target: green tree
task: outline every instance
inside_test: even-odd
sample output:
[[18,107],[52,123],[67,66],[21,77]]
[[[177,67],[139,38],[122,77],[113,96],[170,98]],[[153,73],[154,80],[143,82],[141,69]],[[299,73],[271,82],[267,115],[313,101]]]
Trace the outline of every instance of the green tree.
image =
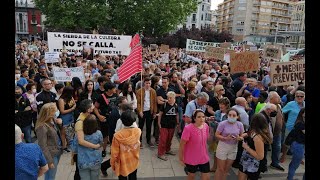
[[106,26],[107,22],[108,14],[108,6],[105,0],[76,0],[78,1],[70,0],[35,0],[36,5],[46,16],[45,26],[58,29],[63,29],[66,31],[72,31],[80,28],[87,31],[90,30],[97,29],[102,26]]
[[110,24],[121,33],[129,34],[133,34],[136,32],[143,31],[143,34],[150,36],[159,36],[169,32],[170,31],[175,29],[178,25],[182,23],[186,20],[187,16],[196,11],[197,5],[198,4],[197,0],[120,0],[109,0],[108,3],[110,6]]

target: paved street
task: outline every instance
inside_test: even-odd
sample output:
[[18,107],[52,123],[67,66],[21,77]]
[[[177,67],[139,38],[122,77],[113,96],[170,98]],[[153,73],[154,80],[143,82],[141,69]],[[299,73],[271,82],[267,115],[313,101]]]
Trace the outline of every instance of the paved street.
[[[151,180],[155,179],[158,180],[170,180],[168,179],[177,180],[181,180],[186,179],[186,175],[183,169],[178,160],[178,155],[170,156],[168,161],[164,161],[157,158],[157,147],[153,148],[149,148],[146,143],[145,136],[145,130],[143,139],[144,149],[141,149],[140,154],[140,165],[138,169],[138,179]],[[76,167],[70,165],[71,157],[71,153],[64,152],[60,160],[56,177],[57,180],[73,180],[74,172]],[[286,178],[288,166],[291,160],[291,156],[288,156],[287,160],[283,165],[287,171],[284,172],[268,168],[268,172],[262,174],[262,179],[269,180],[285,180]],[[177,137],[173,137],[172,150],[178,153],[179,143]],[[301,180],[305,169],[304,165],[300,165],[300,166],[295,177]],[[238,170],[233,168],[229,173],[228,180],[236,180],[237,178],[236,174]],[[101,176],[100,179],[117,179],[110,167],[107,172],[108,172],[108,177]],[[268,165],[271,161],[271,153],[269,150],[268,155]],[[106,160],[110,157],[108,153],[104,160]],[[211,174],[211,179],[213,179],[214,173]],[[44,178],[42,177],[38,180],[43,180]],[[109,145],[108,147],[108,152],[110,152]],[[209,163],[212,164],[212,159]],[[195,179],[200,179],[199,177]]]

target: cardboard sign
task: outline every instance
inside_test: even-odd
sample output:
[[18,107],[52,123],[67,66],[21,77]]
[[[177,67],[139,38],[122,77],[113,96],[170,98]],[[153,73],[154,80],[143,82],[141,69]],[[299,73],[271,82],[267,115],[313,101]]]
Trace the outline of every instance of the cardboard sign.
[[243,72],[256,71],[259,69],[259,54],[256,50],[255,52],[245,51],[247,52],[235,53],[231,53],[230,56],[230,63],[231,73]]
[[45,52],[45,63],[50,63],[59,62],[59,52]]
[[227,53],[234,52],[234,51],[228,49],[222,48],[218,48],[207,46],[206,49],[204,56],[206,58],[213,58],[221,60],[224,60],[224,56],[226,52]]
[[220,46],[222,48],[230,48],[232,44],[231,42],[223,42],[225,43],[221,43]]
[[163,53],[169,52],[169,48],[170,50],[169,45],[161,44],[160,48],[160,52]]
[[250,51],[257,51],[258,50],[256,46],[251,46],[250,49]]
[[53,74],[56,81],[67,82],[71,82],[73,77],[79,77],[81,81],[81,82],[85,82],[84,71],[82,65],[81,67],[67,68],[65,68],[53,67]]
[[269,45],[265,47],[264,52],[264,56],[265,58],[278,59],[278,60],[281,59],[281,48],[275,46],[271,46]]
[[182,79],[189,80],[187,79],[194,75],[196,75],[197,71],[197,66],[193,66],[193,67],[186,69],[182,71]]
[[270,62],[270,72],[271,84],[275,86],[292,85],[299,81],[305,81],[305,61],[291,61],[289,62]]

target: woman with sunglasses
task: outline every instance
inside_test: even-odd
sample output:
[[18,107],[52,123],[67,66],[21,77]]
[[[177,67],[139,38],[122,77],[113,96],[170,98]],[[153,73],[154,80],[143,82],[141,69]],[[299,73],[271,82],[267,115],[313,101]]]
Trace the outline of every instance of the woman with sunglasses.
[[182,134],[180,143],[179,152],[179,159],[182,165],[185,166],[185,171],[188,176],[188,180],[192,180],[195,179],[195,173],[200,170],[201,173],[201,180],[209,180],[210,177],[209,172],[210,171],[209,156],[207,149],[207,140],[209,136],[209,126],[205,122],[205,115],[204,111],[200,109],[196,109],[193,114],[192,119],[192,123],[185,126]]

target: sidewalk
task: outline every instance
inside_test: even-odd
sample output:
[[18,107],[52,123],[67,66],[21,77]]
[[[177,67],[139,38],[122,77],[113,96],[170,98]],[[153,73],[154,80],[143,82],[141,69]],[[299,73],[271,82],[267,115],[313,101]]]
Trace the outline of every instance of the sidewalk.
[[[178,160],[178,156],[179,142],[175,135],[172,142],[172,150],[178,154],[174,156],[168,156],[169,161],[164,161],[157,158],[157,146],[154,148],[150,148],[147,144],[145,138],[145,130],[143,136],[143,142],[144,148],[140,150],[140,165],[137,173],[138,179],[153,180],[153,179],[160,180],[181,180],[186,179],[186,175],[183,169]],[[73,180],[74,172],[76,167],[70,165],[71,159],[71,153],[64,152],[60,160],[57,171],[56,180]],[[287,170],[283,172],[269,168],[268,167],[268,172],[262,174],[262,179],[269,180],[285,180],[288,172],[288,167],[291,160],[291,156],[287,156],[288,158],[284,164],[281,165]],[[304,172],[305,172],[305,165],[300,165],[296,172],[295,178],[299,178],[301,180]],[[108,177],[100,176],[100,180],[107,179],[118,179],[114,174],[111,168],[107,170],[108,174]],[[229,173],[228,180],[236,180],[237,176],[238,170],[233,168]],[[110,145],[107,148],[107,156],[103,159],[105,160],[109,159]],[[271,150],[268,153],[268,165],[271,161]],[[213,157],[211,155],[210,162],[210,166],[212,165],[213,161],[212,162]],[[210,179],[213,179],[213,172]],[[38,179],[43,180],[44,176]]]

